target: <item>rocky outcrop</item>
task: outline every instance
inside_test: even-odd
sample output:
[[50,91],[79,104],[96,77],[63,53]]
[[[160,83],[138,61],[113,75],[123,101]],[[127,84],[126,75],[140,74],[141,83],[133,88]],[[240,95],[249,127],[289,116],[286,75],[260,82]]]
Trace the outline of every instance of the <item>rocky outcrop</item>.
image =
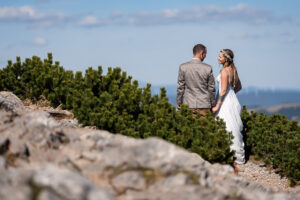
[[17,96],[10,92],[9,92],[4,91],[0,92],[0,109],[7,111],[12,111],[10,112],[17,113],[22,112],[25,108],[22,102]]
[[96,199],[105,200],[117,199],[124,200],[136,200],[140,199],[151,200],[162,199],[166,200],[187,199],[221,200],[230,199],[264,200],[299,199],[300,195],[283,193],[276,193],[255,183],[246,181],[234,174],[232,169],[229,165],[210,164],[196,154],[188,152],[159,138],[149,138],[144,140],[131,138],[116,134],[112,134],[106,131],[86,128],[75,128],[54,119],[46,111],[31,111],[15,112],[13,106],[8,109],[1,107],[0,116],[0,199],[57,200],[69,200],[73,199],[92,200]]

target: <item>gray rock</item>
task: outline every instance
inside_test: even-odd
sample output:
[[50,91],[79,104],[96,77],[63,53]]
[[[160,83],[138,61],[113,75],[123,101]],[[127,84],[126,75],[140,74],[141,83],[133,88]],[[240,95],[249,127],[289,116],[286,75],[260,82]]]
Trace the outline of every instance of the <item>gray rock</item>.
[[94,190],[90,191],[87,197],[87,200],[117,200],[117,199],[112,193],[105,189],[101,188],[97,190]]
[[128,171],[123,173],[122,173],[112,179],[112,184],[114,188],[118,193],[122,193],[129,189],[134,190],[140,191],[145,189],[146,187],[146,182],[144,178],[142,176],[140,172],[136,171]]
[[176,186],[171,188],[167,191],[154,190],[150,189],[142,192],[132,191],[128,191],[127,190],[126,195],[122,196],[122,199],[127,200],[155,200],[159,199],[166,200],[186,200],[184,199],[193,200],[226,200],[232,200],[237,198],[232,198],[223,194],[218,193],[208,188],[193,185],[189,185],[187,186]]
[[168,191],[175,187],[179,187],[184,186],[191,185],[195,184],[196,185],[186,174],[183,173],[179,173],[173,176],[170,176],[161,180],[158,181],[154,184],[151,187],[152,190],[163,191]]
[[0,155],[2,154],[11,155],[15,157],[20,157],[24,158],[29,156],[30,154],[29,150],[27,146],[24,141],[19,139],[19,138],[14,135],[8,136],[3,135],[1,136],[0,134]]
[[[99,163],[98,170],[101,171],[110,168],[122,168],[122,170],[136,168],[145,168],[156,169],[165,174],[175,173],[174,171],[186,170],[195,173],[199,177],[203,176],[203,179],[207,179],[209,176],[229,174],[233,170],[220,165],[212,168],[210,164],[202,159],[200,156],[188,152],[180,148],[161,139],[155,138],[150,138],[143,140],[128,138],[118,135],[108,135],[102,134],[102,138],[99,137],[95,147],[101,154],[97,152],[89,152],[90,158],[92,153],[94,158]],[[209,170],[212,169],[219,169],[217,170]]]
[[11,112],[8,112],[0,109],[0,125],[2,129],[5,129],[5,127],[8,123],[9,125],[17,115]]
[[227,195],[219,193],[217,193],[213,190],[206,188],[198,186],[184,186],[178,187],[178,186],[173,188],[167,192],[160,195],[159,198],[166,200],[180,200],[184,199],[195,200],[200,200],[198,199],[205,200],[216,200],[235,199],[227,196]]
[[6,137],[4,137],[0,135],[0,155],[4,154],[9,150],[10,144],[11,143],[9,139]]
[[[89,192],[86,198],[88,200],[116,200],[116,198],[111,193],[104,189],[99,189],[95,191],[94,190]],[[38,200],[66,200],[66,198],[59,196],[52,191],[53,192],[51,192],[47,190],[42,190],[38,197]]]
[[273,195],[272,194],[272,198],[271,196],[270,199],[275,200],[284,200],[282,199],[297,200],[298,199],[299,200],[299,198],[293,197],[290,196],[285,193],[277,193]]
[[31,200],[32,198],[31,187],[28,183],[32,174],[30,170],[29,171],[27,170],[9,169],[5,171],[0,171],[0,186],[1,184],[0,191],[0,199],[11,200]]
[[53,119],[49,118],[49,114],[43,111],[33,111],[31,112],[26,112],[21,115],[14,118],[8,123],[4,125],[0,126],[0,132],[2,129],[2,133],[0,136],[0,141],[8,138],[10,141],[11,146],[20,147],[20,144],[23,143],[27,145],[30,143],[39,148],[43,147],[46,148],[58,148],[60,144],[64,143],[68,143],[68,138],[64,135],[61,125]]
[[36,194],[38,195],[37,200],[64,200],[64,199],[58,196],[52,192],[50,192],[47,190],[43,190],[39,193],[41,194]]
[[61,169],[55,166],[51,165],[47,165],[47,166],[38,170],[34,172],[32,180],[33,185],[37,187],[43,188],[47,188],[49,190],[54,191],[59,196],[65,199],[80,200],[86,200],[95,199],[95,196],[101,196],[108,200],[111,199],[115,199],[113,195],[104,190],[100,190],[94,186],[94,184],[85,177],[77,173],[72,172],[66,169]]
[[14,113],[18,113],[24,111],[25,109],[25,108],[22,102],[17,96],[10,92],[2,91],[0,93],[0,109],[2,109],[6,111],[10,111]]
[[0,171],[3,170],[7,169],[7,165],[8,166],[6,158],[5,158],[2,156],[0,156]]
[[14,137],[13,135],[9,137],[10,144],[9,149],[10,154],[24,158],[29,156],[30,154],[30,152],[25,142],[22,140],[16,137]]
[[63,120],[59,120],[60,125],[63,127],[76,128],[80,128],[81,126],[76,119],[61,119]]
[[30,200],[32,199],[31,190],[29,186],[16,186],[18,187],[7,185],[1,185],[0,190],[0,199],[3,200]]
[[35,128],[36,129],[43,130],[46,128],[53,129],[58,128],[60,127],[58,122],[55,120],[50,118],[50,114],[44,111],[36,110],[37,111],[33,111],[25,113],[22,117],[17,119],[16,122],[17,123],[23,123],[25,127]]
[[25,169],[21,169],[9,168],[8,170],[0,172],[0,184],[1,186],[5,186],[18,187],[27,185],[32,176],[33,173],[32,170]]
[[18,199],[27,200],[35,199],[44,200],[52,199],[73,200],[94,200],[98,199],[113,200],[117,199],[110,192],[103,188],[98,188],[90,181],[85,177],[80,174],[66,169],[61,169],[53,164],[49,164],[42,167],[35,169],[28,170],[22,169],[10,169],[5,172],[0,172],[0,199],[9,199],[14,200]]

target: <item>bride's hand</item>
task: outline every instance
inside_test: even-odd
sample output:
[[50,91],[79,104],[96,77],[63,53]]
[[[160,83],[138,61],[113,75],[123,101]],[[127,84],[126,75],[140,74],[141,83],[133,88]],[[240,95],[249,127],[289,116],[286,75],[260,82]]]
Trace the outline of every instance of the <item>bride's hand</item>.
[[212,113],[214,114],[219,110],[218,106],[216,106],[212,108]]

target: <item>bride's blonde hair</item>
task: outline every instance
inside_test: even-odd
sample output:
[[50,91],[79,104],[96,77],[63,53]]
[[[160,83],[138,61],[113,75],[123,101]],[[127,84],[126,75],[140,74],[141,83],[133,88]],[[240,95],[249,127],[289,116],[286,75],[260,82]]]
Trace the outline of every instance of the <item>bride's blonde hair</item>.
[[230,84],[233,86],[235,86],[238,82],[239,78],[237,73],[237,69],[236,68],[233,60],[234,56],[233,51],[229,49],[224,49],[220,50],[221,54],[222,52],[225,58],[225,62],[223,66],[223,68],[225,68],[231,66],[233,70],[233,79],[232,79]]

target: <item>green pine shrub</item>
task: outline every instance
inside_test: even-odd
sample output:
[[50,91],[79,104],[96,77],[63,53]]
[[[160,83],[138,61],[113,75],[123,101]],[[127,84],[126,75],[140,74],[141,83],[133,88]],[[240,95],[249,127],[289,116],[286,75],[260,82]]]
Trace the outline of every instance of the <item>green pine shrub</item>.
[[254,155],[258,158],[264,160],[265,164],[270,164],[279,171],[281,175],[286,175],[290,179],[291,185],[299,185],[300,179],[300,127],[297,121],[288,121],[284,115],[275,114],[268,116],[262,113],[258,114],[259,113],[253,112],[249,113],[244,105],[242,115],[242,119],[244,126],[243,134],[246,145],[246,150],[249,155]]
[[85,125],[97,126],[99,128],[107,130],[113,133],[120,133],[129,136],[139,138],[146,138],[152,136],[160,137],[193,152],[197,153],[210,162],[229,163],[233,163],[233,156],[234,152],[230,151],[230,147],[232,135],[225,130],[225,123],[221,120],[216,120],[210,115],[206,118],[193,117],[191,111],[183,105],[180,111],[176,111],[175,107],[170,104],[166,95],[166,91],[163,87],[159,95],[151,95],[151,85],[149,84],[144,88],[138,88],[138,81],[132,81],[132,77],[129,76],[119,68],[109,68],[107,74],[103,76],[103,71],[100,65],[96,71],[90,67],[85,72],[84,76],[79,72],[74,73],[61,67],[58,62],[53,63],[52,55],[48,53],[48,58],[43,61],[34,55],[31,59],[27,59],[22,63],[18,57],[16,63],[8,62],[8,66],[0,70],[0,90],[12,91],[22,99],[30,98],[34,103],[42,95],[50,101],[52,106],[62,105],[62,108],[71,109],[79,122]]
[[52,63],[52,54],[48,54],[48,58],[43,61],[37,56],[33,56],[32,59],[26,59],[25,62],[21,63],[21,59],[18,56],[15,64],[9,61],[7,66],[0,71],[0,90],[11,91],[22,99],[31,99],[34,103],[38,100],[41,95],[45,96],[49,100],[53,106],[57,106],[61,104],[66,105],[67,94],[70,94],[70,91],[73,87],[74,83],[74,76],[72,71],[67,71],[63,69],[65,68],[59,66],[59,62]]

